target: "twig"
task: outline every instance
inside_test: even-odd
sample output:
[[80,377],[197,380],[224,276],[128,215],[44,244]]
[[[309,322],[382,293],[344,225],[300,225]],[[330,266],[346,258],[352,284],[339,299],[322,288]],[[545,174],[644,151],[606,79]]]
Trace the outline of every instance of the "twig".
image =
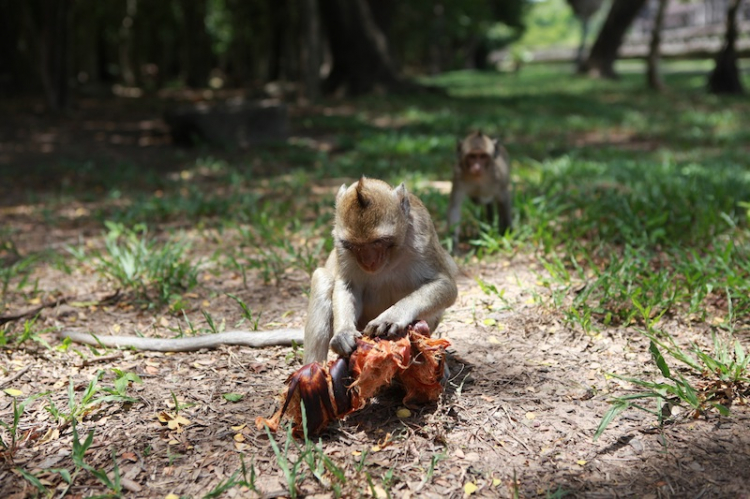
[[96,363],[119,359],[123,357],[123,352],[118,352],[116,353],[104,356],[101,356],[83,360],[81,366],[83,367],[92,365]]
[[[37,314],[45,308],[53,308],[74,300],[76,296],[65,296],[40,305],[26,311],[8,315],[0,316],[0,325],[23,318],[31,317]],[[120,290],[118,289],[113,293],[105,296],[98,301],[99,306],[100,305],[116,300],[120,294]]]
[[74,297],[62,297],[33,308],[26,311],[15,314],[0,316],[0,325],[20,319],[34,316],[42,310],[48,308],[56,307],[69,301]]
[[13,382],[17,379],[24,375],[31,367],[31,365],[29,365],[14,374],[1,382],[0,383],[0,389]]

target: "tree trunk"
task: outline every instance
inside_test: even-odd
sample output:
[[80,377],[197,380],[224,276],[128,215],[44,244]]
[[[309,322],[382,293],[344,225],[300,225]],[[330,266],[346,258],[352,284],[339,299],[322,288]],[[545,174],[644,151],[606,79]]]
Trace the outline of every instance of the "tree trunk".
[[121,24],[119,31],[119,48],[118,46],[120,68],[123,81],[126,85],[132,87],[136,85],[136,78],[133,61],[133,44],[132,40],[133,26],[137,12],[137,0],[127,0],[126,5],[126,12]]
[[305,95],[312,103],[320,99],[320,76],[321,56],[322,52],[321,47],[321,34],[319,13],[317,0],[302,0],[303,25],[304,31],[302,42],[302,58],[303,76],[305,88]]
[[210,41],[205,27],[206,9],[206,0],[182,0],[180,4],[183,16],[183,30],[184,28],[182,71],[187,85],[193,87],[202,87],[206,83],[211,66],[211,56]]
[[614,70],[614,64],[617,58],[617,54],[627,30],[647,0],[614,0],[604,23],[590,52],[588,59],[579,72],[587,73],[592,76],[616,79],[617,75]]
[[661,35],[663,24],[664,14],[669,0],[659,0],[657,10],[652,29],[652,34],[649,46],[649,53],[647,59],[647,84],[650,89],[660,91],[663,89],[664,85],[660,74],[659,67],[660,51]]
[[717,94],[740,94],[744,93],[744,89],[737,66],[737,56],[735,44],[738,34],[736,17],[742,0],[730,0],[726,18],[726,28],[725,41],[721,50],[717,55],[715,59],[715,67],[709,77],[708,82],[709,92]]
[[600,9],[603,0],[567,0],[577,18],[580,22],[581,26],[581,37],[576,57],[576,70],[580,72],[584,62],[585,47],[588,36],[591,17]]
[[282,65],[284,58],[284,42],[286,38],[286,28],[289,24],[286,18],[288,5],[286,0],[268,0],[268,6],[270,14],[270,52],[268,58],[268,68],[267,81],[275,81],[281,79],[282,75]]
[[588,36],[590,18],[586,18],[584,19],[580,19],[581,27],[581,38],[576,57],[576,68],[580,71],[583,66],[584,62],[584,56],[586,40]]
[[24,18],[31,36],[31,41],[36,47],[39,57],[39,74],[49,108],[55,111],[64,110],[68,104],[68,12],[69,2],[65,0],[41,0],[37,2],[24,1]]
[[321,15],[325,25],[332,57],[332,69],[324,85],[324,92],[329,93],[342,89],[353,95],[367,93],[380,86],[390,89],[399,87],[401,83],[394,70],[388,51],[387,39],[374,20],[368,3],[364,0],[320,0]]
[[430,74],[435,75],[443,71],[445,56],[446,24],[444,7],[441,3],[437,3],[433,8],[433,13],[430,31],[429,46]]

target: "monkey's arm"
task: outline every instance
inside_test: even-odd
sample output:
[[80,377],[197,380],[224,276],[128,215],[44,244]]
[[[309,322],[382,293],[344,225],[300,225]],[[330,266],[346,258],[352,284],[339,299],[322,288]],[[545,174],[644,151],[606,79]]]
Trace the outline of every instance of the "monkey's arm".
[[58,331],[58,335],[62,338],[70,338],[73,342],[96,346],[102,346],[112,348],[132,348],[139,350],[170,352],[195,351],[204,348],[215,348],[221,345],[240,345],[258,348],[262,347],[280,345],[291,345],[293,341],[302,345],[303,339],[303,329],[281,329],[280,330],[255,332],[247,331],[230,331],[200,336],[169,339],[151,338],[124,336],[98,336],[88,333],[73,331]]
[[362,292],[355,287],[353,283],[344,281],[343,279],[336,279],[334,286],[333,297],[333,336],[330,342],[330,348],[336,353],[343,356],[348,356],[356,347],[356,340],[362,335],[357,330],[357,318],[361,315],[363,306],[362,301]]
[[381,336],[395,334],[407,327],[412,322],[418,319],[439,316],[448,307],[454,303],[457,297],[457,286],[451,275],[444,273],[436,276],[433,280],[429,281],[387,309],[365,326],[364,333],[370,336]]

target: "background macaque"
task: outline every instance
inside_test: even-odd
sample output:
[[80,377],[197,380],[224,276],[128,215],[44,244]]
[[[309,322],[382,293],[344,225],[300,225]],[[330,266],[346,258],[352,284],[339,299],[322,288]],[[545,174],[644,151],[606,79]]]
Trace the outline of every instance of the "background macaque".
[[[335,246],[324,267],[316,269],[312,278],[307,323],[304,331],[305,363],[325,361],[329,347],[338,354],[348,355],[356,348],[356,339],[362,332],[370,336],[386,336],[400,331],[417,319],[425,319],[431,331],[435,330],[445,309],[455,301],[457,294],[455,279],[457,268],[451,257],[441,246],[430,215],[419,199],[408,193],[403,184],[394,189],[383,181],[363,178],[348,188],[342,186],[337,195],[333,234]],[[189,338],[167,339],[120,336],[95,336],[88,333],[65,331],[58,333],[76,342],[109,347],[131,347],[139,350],[186,351],[215,347],[224,344],[237,344],[258,347],[273,345],[286,345],[303,340],[303,331],[298,329],[272,331],[235,331]]]
[[488,221],[492,223],[497,215],[498,230],[501,234],[512,227],[512,207],[510,185],[509,157],[504,147],[495,140],[478,131],[469,135],[457,144],[458,160],[454,169],[448,215],[449,228],[453,231],[453,252],[457,249],[460,228],[461,210],[464,198],[468,196],[473,202],[485,206]]
[[370,336],[387,336],[405,328],[416,319],[424,319],[434,332],[445,309],[455,301],[457,294],[455,279],[457,268],[451,257],[441,246],[430,215],[419,199],[408,192],[403,184],[395,188],[382,181],[363,177],[355,185],[341,187],[337,195],[333,234],[335,246],[325,265],[314,272],[312,279],[307,322],[305,330],[305,363],[326,360],[328,348],[345,357],[356,348],[356,338],[363,333]]

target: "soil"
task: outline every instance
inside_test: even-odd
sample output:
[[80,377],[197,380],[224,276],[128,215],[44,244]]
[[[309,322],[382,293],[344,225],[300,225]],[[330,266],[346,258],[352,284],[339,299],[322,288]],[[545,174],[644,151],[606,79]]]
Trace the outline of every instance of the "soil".
[[[585,334],[549,305],[550,290],[539,281],[545,272],[533,255],[460,261],[459,297],[436,332],[450,340],[450,382],[440,402],[399,419],[400,392],[388,389],[361,411],[331,425],[318,441],[323,453],[344,473],[344,481],[327,472],[316,478],[305,463],[300,466],[299,496],[333,497],[335,484],[342,496],[439,497],[750,497],[750,412],[746,405],[734,404],[730,418],[711,412],[695,419],[685,410],[660,427],[654,414],[632,409],[615,419],[596,442],[592,438],[613,396],[634,392],[633,385],[608,376],[607,372],[658,379],[645,339],[634,326],[600,327],[598,332]],[[253,467],[258,494],[240,486],[230,488],[221,497],[284,497],[291,493],[267,433],[255,429],[254,418],[273,414],[286,377],[302,364],[293,347],[248,348],[234,346],[188,353],[160,353],[106,350],[75,346],[62,350],[52,328],[71,328],[108,334],[173,337],[178,326],[187,328],[183,315],[141,305],[102,280],[88,266],[76,266],[70,275],[48,263],[33,271],[39,293],[9,292],[0,313],[5,317],[42,307],[34,326],[41,341],[26,341],[20,346],[4,345],[0,355],[0,421],[12,426],[13,400],[6,390],[20,390],[19,401],[36,394],[47,394],[27,404],[19,425],[17,450],[0,462],[0,498],[35,497],[37,488],[21,476],[21,469],[34,474],[53,496],[83,497],[111,492],[91,473],[81,470],[70,488],[57,469],[73,470],[73,428],[54,419],[45,406],[68,412],[69,385],[80,405],[90,381],[101,372],[99,386],[113,389],[116,370],[138,374],[142,382],[126,389],[135,402],[90,404],[81,414],[76,429],[82,441],[93,430],[94,438],[83,460],[91,467],[112,472],[115,459],[126,497],[202,497],[222,486],[241,466]],[[0,144],[5,178],[0,219],[22,255],[52,248],[63,253],[65,246],[102,232],[99,223],[85,219],[50,226],[43,217],[44,195],[61,179],[41,167],[65,157],[150,159],[152,164],[192,164],[200,151],[178,151],[157,136],[149,150],[135,142],[111,142],[111,137],[151,119],[155,126],[134,134],[155,134],[163,125],[152,111],[132,111],[125,106],[111,117],[112,128],[83,126],[86,111],[48,123],[40,116],[18,111],[3,126]],[[199,328],[207,327],[199,310],[206,310],[230,329],[242,319],[236,303],[225,294],[233,293],[262,315],[262,327],[301,327],[305,318],[307,274],[291,269],[276,283],[265,283],[255,271],[248,272],[247,286],[236,272],[215,269],[200,273],[200,286],[186,296],[188,317]],[[661,323],[682,344],[710,339],[710,326],[674,316]],[[210,237],[207,231],[187,230],[195,257],[210,256],[232,242],[232,234]],[[301,456],[300,446],[282,432],[274,437],[291,462]],[[14,194],[35,185],[42,194],[37,206]],[[476,276],[502,290],[502,297],[481,291]],[[9,331],[18,331],[33,314],[5,323]],[[17,172],[26,166],[49,176],[23,176]],[[240,401],[228,401],[222,394],[242,394]],[[6,427],[0,434],[8,442],[10,433]]]

